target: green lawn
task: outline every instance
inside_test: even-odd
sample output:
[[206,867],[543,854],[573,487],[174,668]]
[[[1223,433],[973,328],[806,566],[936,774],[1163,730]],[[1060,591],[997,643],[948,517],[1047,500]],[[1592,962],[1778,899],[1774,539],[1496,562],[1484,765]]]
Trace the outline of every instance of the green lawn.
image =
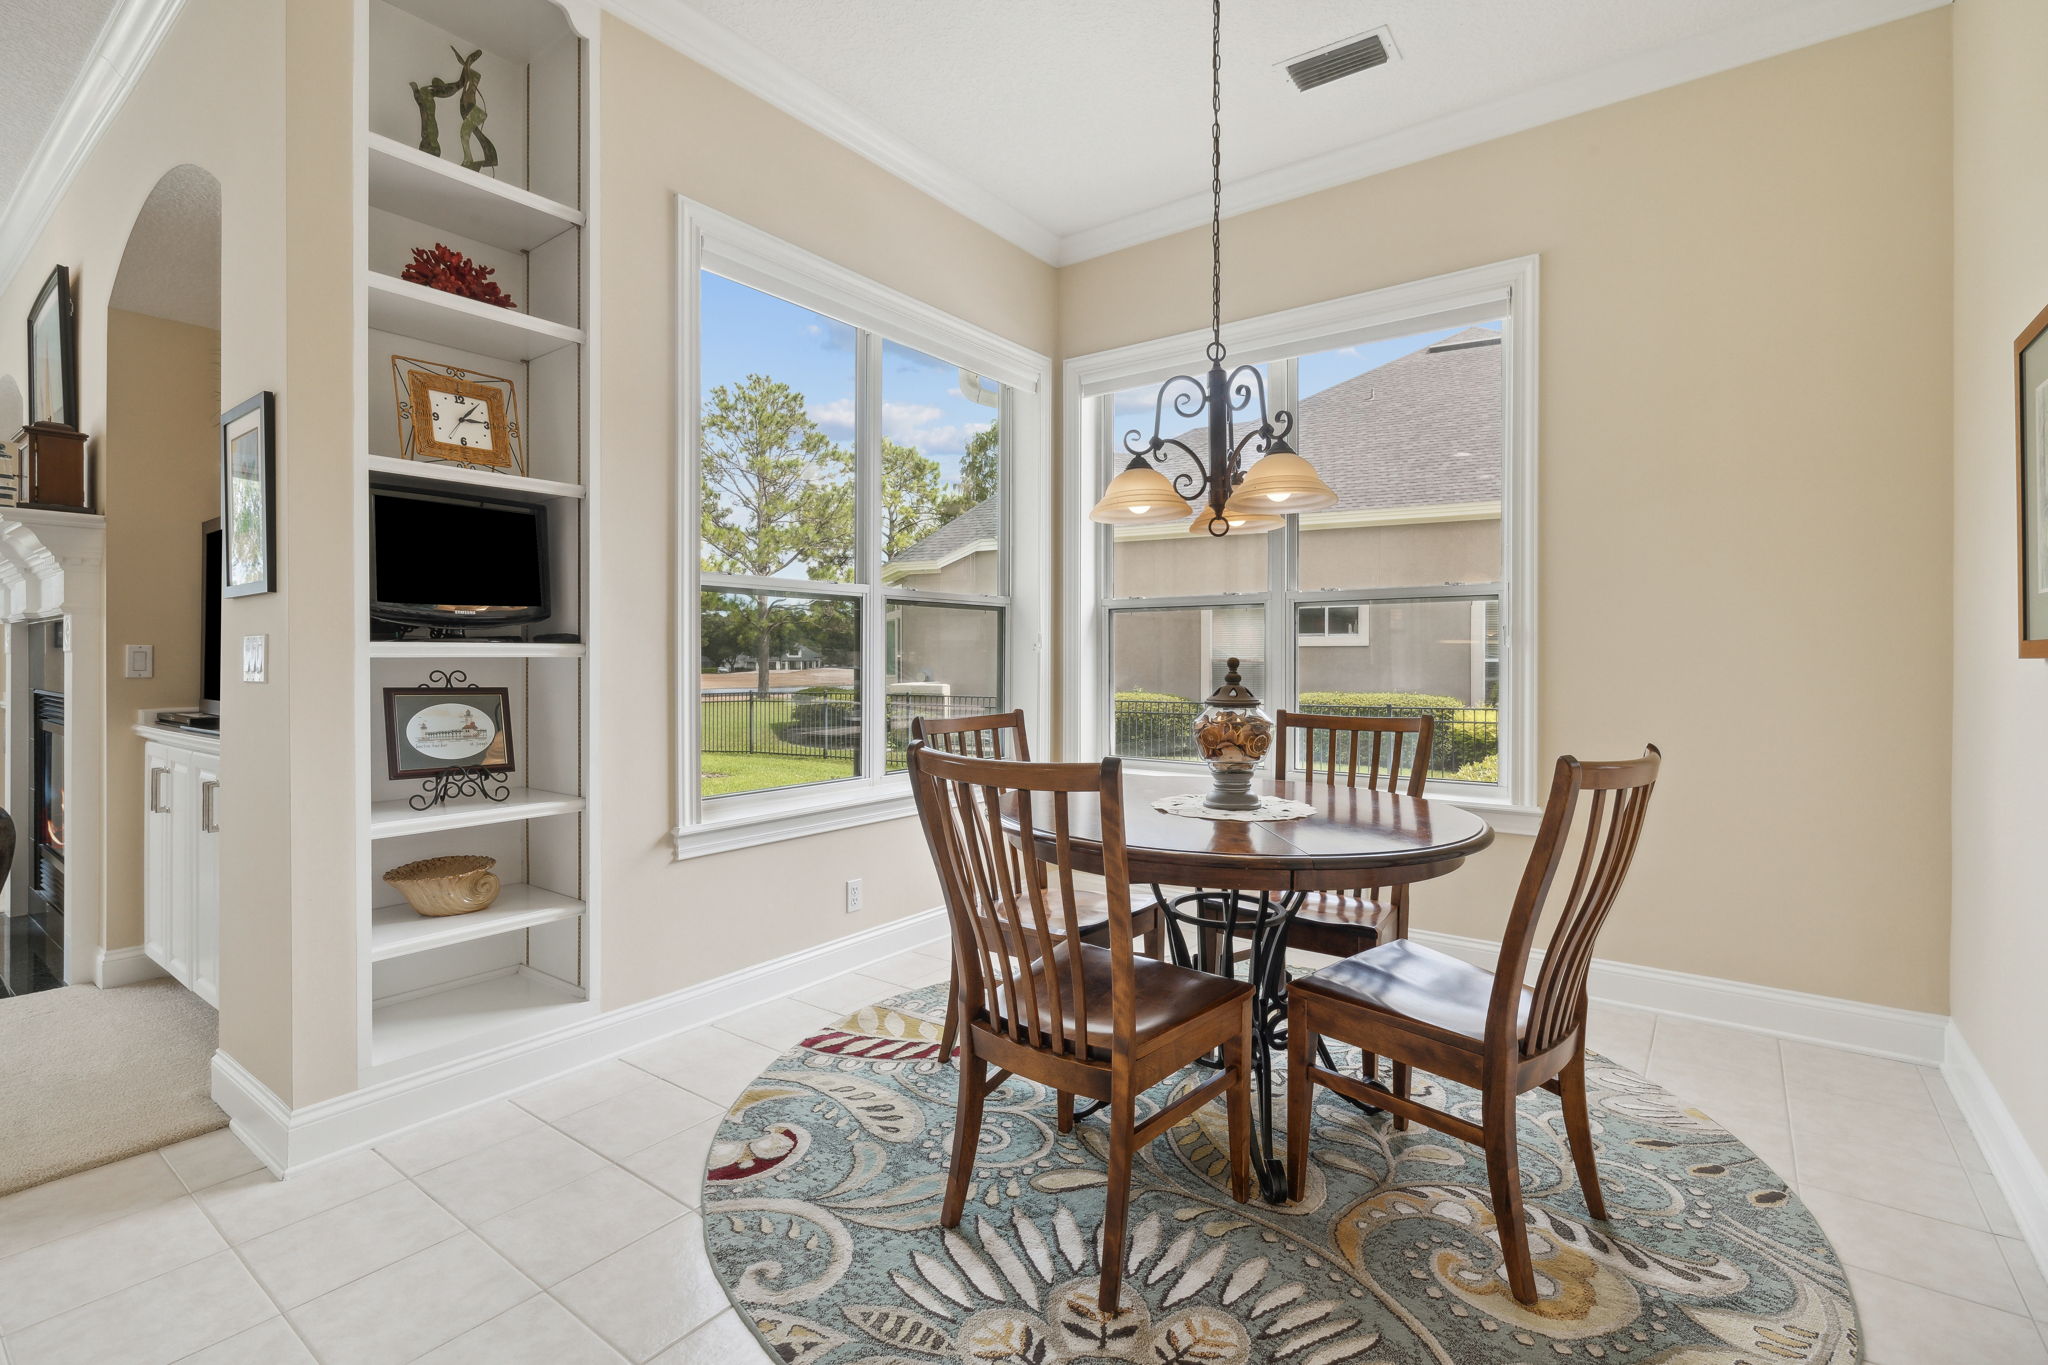
[[854,776],[854,763],[852,756],[827,758],[753,754],[708,753],[701,756],[701,794],[707,797],[832,780]]

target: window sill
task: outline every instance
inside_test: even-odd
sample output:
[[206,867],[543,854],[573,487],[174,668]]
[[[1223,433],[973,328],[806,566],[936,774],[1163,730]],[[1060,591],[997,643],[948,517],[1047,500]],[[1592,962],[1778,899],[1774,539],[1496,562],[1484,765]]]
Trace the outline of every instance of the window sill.
[[1497,834],[1532,836],[1539,831],[1543,813],[1540,808],[1514,805],[1504,798],[1464,797],[1443,793],[1429,794],[1429,799],[1458,807],[1482,817]]
[[678,861],[820,834],[915,815],[915,803],[906,778],[901,775],[847,792],[797,794],[783,799],[747,803],[740,808],[672,831],[674,859]]

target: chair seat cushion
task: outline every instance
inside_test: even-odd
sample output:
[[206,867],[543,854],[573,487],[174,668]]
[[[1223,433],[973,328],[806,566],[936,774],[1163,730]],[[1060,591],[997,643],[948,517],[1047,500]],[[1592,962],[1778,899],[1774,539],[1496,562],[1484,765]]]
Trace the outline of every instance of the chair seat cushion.
[[[1251,984],[1134,955],[1135,1019],[1133,1050],[1143,1056],[1181,1024],[1212,1009],[1251,994]],[[1088,944],[1080,948],[1082,973],[1088,1013],[1087,1041],[1090,1048],[1106,1054],[1111,1048],[1113,1033],[1111,951]],[[1067,946],[1055,947],[1052,961],[1061,978],[1061,1026],[1063,1035],[1071,1038],[1077,1030]],[[1038,1029],[1049,1033],[1051,1026],[1051,1002],[1045,998],[1042,980],[1036,978]]]
[[[1290,988],[1415,1021],[1435,1033],[1477,1043],[1483,1039],[1495,974],[1409,940],[1395,940],[1294,980]],[[1526,1028],[1532,993],[1526,986],[1521,989],[1517,1025],[1518,1038]]]

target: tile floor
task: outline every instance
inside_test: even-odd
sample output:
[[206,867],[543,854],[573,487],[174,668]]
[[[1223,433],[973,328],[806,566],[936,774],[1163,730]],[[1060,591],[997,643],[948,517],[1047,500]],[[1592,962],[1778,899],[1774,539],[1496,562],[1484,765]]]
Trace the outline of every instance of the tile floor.
[[[705,1260],[694,1202],[716,1119],[745,1083],[805,1029],[858,1004],[945,978],[943,948],[934,944],[469,1112],[277,1183],[224,1131],[0,1199],[0,1365],[282,1365],[316,1361],[328,1365],[569,1365],[626,1360],[674,1365],[772,1365],[730,1307]],[[1799,1189],[1852,1269],[1872,1365],[2048,1365],[2048,1290],[1943,1083],[1933,1070],[1624,1010],[1596,1010],[1593,1046],[1685,1095],[1729,1125]]]

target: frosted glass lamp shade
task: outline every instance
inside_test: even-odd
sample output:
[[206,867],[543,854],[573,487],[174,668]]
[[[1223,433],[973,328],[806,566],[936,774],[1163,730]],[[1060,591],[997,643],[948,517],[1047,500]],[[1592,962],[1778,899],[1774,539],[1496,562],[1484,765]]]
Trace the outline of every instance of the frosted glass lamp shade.
[[1192,510],[1188,502],[1175,492],[1170,482],[1161,472],[1139,457],[1114,478],[1090,513],[1091,521],[1114,525],[1137,525],[1170,522],[1188,517]]
[[1275,447],[1252,465],[1230,501],[1240,501],[1270,513],[1290,514],[1320,510],[1334,506],[1340,499],[1305,459],[1281,442],[1276,442]]

